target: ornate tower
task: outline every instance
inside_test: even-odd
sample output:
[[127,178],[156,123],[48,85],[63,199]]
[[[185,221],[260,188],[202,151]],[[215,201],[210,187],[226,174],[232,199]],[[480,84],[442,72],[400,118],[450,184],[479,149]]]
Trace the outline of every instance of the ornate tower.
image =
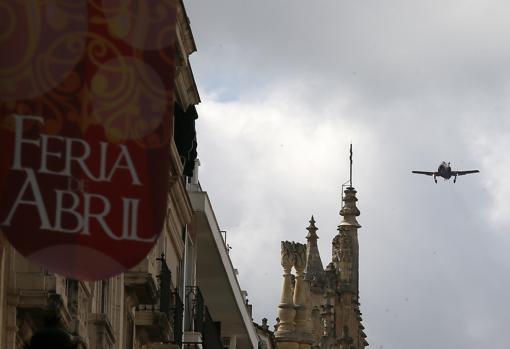
[[[342,217],[335,236],[332,241],[332,261],[324,270],[317,244],[318,234],[313,215],[307,228],[306,245],[286,241],[282,243],[282,265],[284,269],[284,284],[282,294],[282,301],[279,307],[280,325],[275,333],[278,349],[363,349],[368,345],[364,331],[359,305],[359,254],[358,231],[361,227],[357,220],[360,212],[357,206],[356,190],[352,186],[352,145],[351,148],[351,174],[349,185],[343,193],[340,215]],[[293,266],[296,272],[296,282],[294,290],[291,285],[291,270]]]
[[366,336],[363,331],[361,313],[359,309],[359,254],[358,229],[361,227],[356,218],[361,213],[356,205],[357,200],[356,195],[356,191],[353,187],[349,187],[344,191],[343,202],[343,206],[340,212],[342,219],[338,227],[338,233],[334,238],[332,244],[334,266],[337,271],[337,276],[334,299],[333,298],[335,316],[334,335],[337,340],[336,347],[348,349],[355,348],[363,348],[369,344],[365,341]]

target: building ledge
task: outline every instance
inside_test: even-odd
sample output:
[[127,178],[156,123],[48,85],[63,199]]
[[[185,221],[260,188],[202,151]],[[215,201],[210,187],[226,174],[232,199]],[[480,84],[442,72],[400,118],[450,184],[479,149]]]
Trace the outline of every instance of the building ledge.
[[157,310],[145,309],[137,309],[135,312],[135,325],[137,328],[137,332],[141,333],[144,342],[168,342],[173,337],[169,320],[165,314]]
[[115,338],[112,325],[111,324],[108,317],[106,313],[89,313],[88,316],[87,323],[89,326],[89,340],[94,343],[97,345],[92,347],[102,348],[106,347],[111,346],[115,343]]
[[183,334],[183,338],[182,349],[203,349],[202,339],[202,335],[200,332],[190,331],[185,331]]
[[158,292],[156,282],[153,275],[149,272],[137,271],[128,271],[124,273],[124,284],[126,289],[131,292],[135,294],[139,304],[147,304],[156,303],[158,296]]
[[153,344],[148,344],[144,347],[147,349],[180,349],[179,345],[170,343],[164,343],[166,344],[160,343],[151,343]]
[[72,318],[70,312],[64,304],[61,296],[50,291],[40,290],[20,290],[16,296],[15,302],[18,309],[26,314],[38,325],[42,325],[46,317],[51,315],[59,318],[61,323],[64,328],[69,328]]

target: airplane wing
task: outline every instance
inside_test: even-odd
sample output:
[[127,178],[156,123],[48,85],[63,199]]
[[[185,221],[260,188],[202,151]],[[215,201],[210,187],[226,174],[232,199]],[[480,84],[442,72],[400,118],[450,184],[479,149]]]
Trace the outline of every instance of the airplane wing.
[[419,174],[421,174],[431,176],[435,175],[438,176],[438,173],[437,172],[433,172],[419,171],[412,171],[412,173]]
[[479,170],[469,170],[467,171],[452,171],[452,175],[455,176],[460,176],[469,174],[478,173],[479,173]]

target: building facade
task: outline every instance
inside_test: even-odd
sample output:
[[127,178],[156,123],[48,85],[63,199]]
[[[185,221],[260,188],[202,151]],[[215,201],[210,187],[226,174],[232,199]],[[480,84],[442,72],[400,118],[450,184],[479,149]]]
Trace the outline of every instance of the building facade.
[[16,252],[0,232],[0,349],[22,349],[29,343],[33,335],[49,325],[49,320],[79,348],[96,349],[237,349],[255,349],[258,344],[256,334],[223,239],[206,192],[203,191],[198,181],[197,139],[195,129],[195,121],[198,117],[195,106],[200,100],[188,57],[197,50],[182,0],[178,0],[177,24],[176,99],[174,114],[174,140],[167,152],[171,160],[170,172],[171,184],[169,189],[166,222],[154,248],[139,265],[129,271],[109,279],[95,282],[80,281],[53,274],[29,262]]
[[313,216],[308,227],[307,244],[283,241],[281,249],[281,262],[284,272],[282,293],[278,312],[279,316],[274,335],[279,349],[362,349],[368,346],[361,316],[359,298],[359,255],[358,232],[360,226],[356,218],[361,213],[356,206],[356,189],[349,187],[343,192],[343,203],[340,213],[342,219],[338,227],[338,232],[332,241],[332,260],[324,270],[317,244],[318,235]]

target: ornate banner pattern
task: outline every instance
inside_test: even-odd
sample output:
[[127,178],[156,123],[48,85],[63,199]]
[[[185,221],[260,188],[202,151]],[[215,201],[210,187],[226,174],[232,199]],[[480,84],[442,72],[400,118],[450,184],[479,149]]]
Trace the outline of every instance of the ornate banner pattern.
[[19,1],[0,1],[0,160],[0,228],[20,253],[50,270],[72,277],[92,280],[105,278],[132,267],[142,260],[152,247],[163,226],[166,209],[169,160],[169,145],[173,127],[176,13],[175,0],[103,0],[75,1],[60,0]]

